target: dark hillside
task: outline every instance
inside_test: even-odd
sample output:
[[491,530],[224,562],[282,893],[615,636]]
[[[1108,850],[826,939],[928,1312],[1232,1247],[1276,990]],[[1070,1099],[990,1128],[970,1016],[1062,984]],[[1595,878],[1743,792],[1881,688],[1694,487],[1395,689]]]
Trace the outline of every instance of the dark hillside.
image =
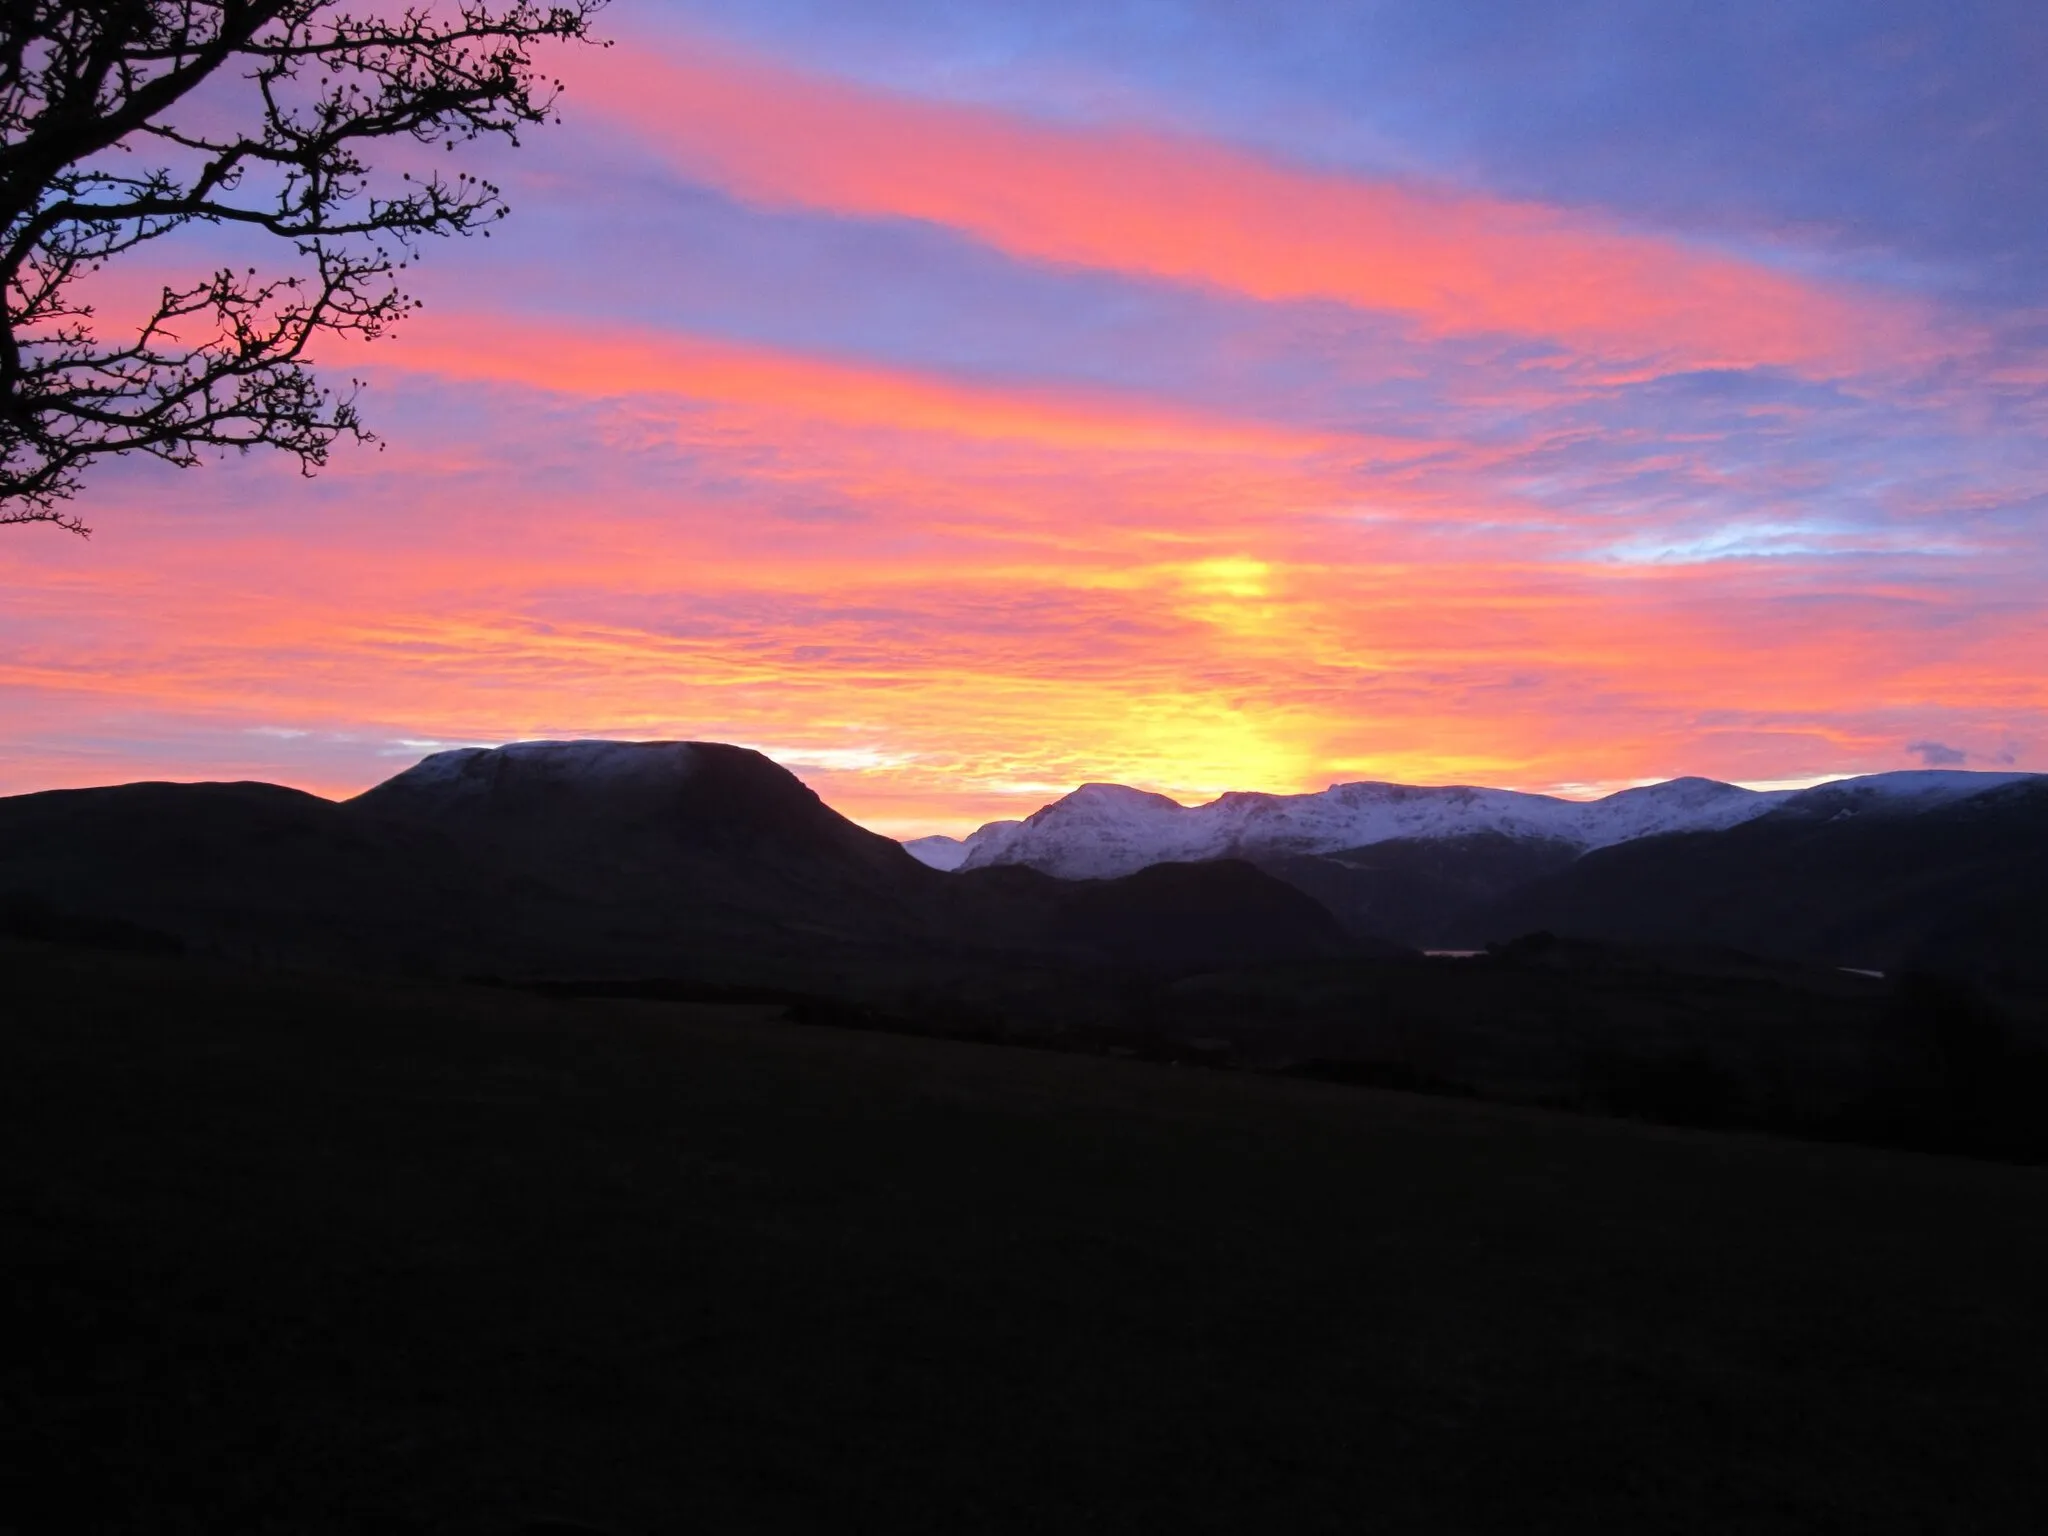
[[1475,919],[1490,939],[1504,939],[1539,929],[1615,940],[1722,945],[1805,960],[1890,970],[1916,964],[1946,965],[2000,986],[2048,989],[2048,783],[2037,779],[2005,786],[1956,803],[1907,815],[1817,800],[1812,808],[1782,810],[1726,831],[1645,838],[1589,853],[1564,869],[1495,903]]
[[1117,880],[1078,882],[1062,904],[1062,933],[1073,941],[1093,944],[1118,961],[1146,971],[1175,974],[1338,955],[1351,947],[1331,914],[1314,900],[1241,860],[1157,864]]
[[899,848],[834,814],[787,772],[750,751],[688,744],[627,744],[567,775],[531,748],[440,757],[345,805],[266,785],[137,785],[0,799],[0,900],[88,918],[115,918],[171,933],[197,950],[272,961],[443,975],[703,974],[711,978],[832,980],[874,946],[930,942],[940,913],[936,876]]
[[273,962],[397,965],[426,948],[462,949],[474,941],[479,881],[465,870],[448,839],[349,817],[337,805],[309,794],[260,783],[186,784],[148,783],[0,798],[0,906],[34,907],[77,920],[112,919],[173,936],[198,948]]
[[546,879],[570,894],[611,904],[709,894],[724,902],[808,908],[806,916],[842,925],[908,921],[907,907],[935,889],[936,877],[895,843],[840,816],[790,772],[751,749],[703,742],[542,742],[442,753],[345,803],[349,814],[432,829],[469,849]]
[[1291,885],[1243,861],[1226,859],[1189,863],[1161,863],[1116,879],[1065,881],[1022,866],[997,866],[947,877],[963,911],[974,913],[991,934],[1034,939],[1047,947],[1146,976],[1169,975],[1369,953],[1394,955],[1396,946],[1352,942],[1326,908]]
[[1453,837],[1402,838],[1335,853],[1284,856],[1260,860],[1261,867],[1323,903],[1355,937],[1373,937],[1421,948],[1470,948],[1486,941],[1473,916],[1500,898],[1572,863],[1581,850],[1562,840],[1482,832]]

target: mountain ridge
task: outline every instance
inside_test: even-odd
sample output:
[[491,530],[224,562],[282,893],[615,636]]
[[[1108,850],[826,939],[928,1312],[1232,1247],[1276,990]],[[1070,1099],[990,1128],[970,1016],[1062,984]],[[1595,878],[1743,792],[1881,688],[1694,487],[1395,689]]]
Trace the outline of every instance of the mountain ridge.
[[1200,805],[1186,806],[1164,795],[1113,784],[1089,782],[1020,820],[990,822],[962,839],[925,836],[903,845],[920,861],[943,871],[1022,863],[1062,878],[1115,878],[1156,863],[1223,857],[1266,859],[1338,853],[1398,839],[1456,837],[1482,833],[1569,843],[1583,852],[1666,833],[1726,830],[1783,808],[1860,813],[1892,806],[1932,808],[2038,774],[1922,769],[1850,777],[1799,790],[1755,790],[1693,775],[1623,790],[1589,801],[1468,785],[1416,786],[1362,780],[1296,796],[1233,790]]
[[841,815],[787,770],[752,750],[705,742],[534,742],[437,754],[344,803],[266,784],[143,784],[0,798],[0,927],[167,936],[199,951],[280,963],[535,979],[689,976],[709,984],[828,991],[979,988],[975,977],[1152,975],[1435,948],[1477,948],[1541,930],[1597,941],[1720,944],[1806,963],[1881,968],[1929,963],[2030,988],[2048,984],[2036,954],[2048,915],[2048,775],[1907,771],[1770,794],[1691,778],[1580,803],[1473,787],[1340,786],[1319,796],[1230,795],[1197,809],[1130,787],[1094,784],[992,834],[950,875]]
[[198,953],[271,964],[529,980],[685,977],[707,984],[841,995],[949,985],[954,976],[1029,970],[1174,974],[1227,956],[1240,964],[1338,955],[1354,948],[1332,916],[1295,888],[1248,864],[1157,865],[1141,879],[1077,884],[1034,875],[1036,891],[960,888],[888,839],[842,816],[786,769],[754,750],[711,742],[538,742],[438,752],[345,802],[267,784],[140,784],[0,797],[0,929],[151,934]]

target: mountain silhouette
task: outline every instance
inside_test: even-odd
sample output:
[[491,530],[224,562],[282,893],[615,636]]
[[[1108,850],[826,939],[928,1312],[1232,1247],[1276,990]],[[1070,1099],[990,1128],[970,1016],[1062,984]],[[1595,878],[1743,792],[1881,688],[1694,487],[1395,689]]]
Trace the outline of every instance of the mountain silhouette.
[[711,985],[857,993],[921,970],[1019,964],[1163,971],[1333,953],[1346,943],[1331,915],[1292,888],[1246,865],[1078,884],[1032,875],[1033,893],[959,883],[833,811],[787,770],[747,748],[703,742],[539,742],[440,753],[345,803],[264,784],[143,784],[0,798],[0,912],[15,911],[14,923],[119,923],[205,953],[276,963],[522,979],[688,977]]

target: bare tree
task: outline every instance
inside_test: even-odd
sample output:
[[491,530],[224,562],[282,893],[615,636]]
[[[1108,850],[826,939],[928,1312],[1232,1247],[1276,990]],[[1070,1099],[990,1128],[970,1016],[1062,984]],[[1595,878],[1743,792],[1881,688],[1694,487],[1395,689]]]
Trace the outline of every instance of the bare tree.
[[[447,148],[491,134],[510,140],[551,116],[561,84],[536,72],[536,43],[587,40],[600,0],[459,0],[343,11],[334,0],[0,0],[0,288],[0,524],[42,522],[87,532],[68,506],[91,459],[139,451],[187,467],[209,449],[280,447],[312,474],[338,438],[370,439],[357,409],[358,381],[337,392],[315,379],[306,350],[322,334],[375,338],[418,303],[398,286],[422,236],[483,233],[508,211],[497,186],[460,171],[374,175],[365,157],[374,140],[400,139]],[[110,261],[196,223],[274,235],[291,248],[273,270],[228,265],[185,287],[164,287],[139,327],[105,338],[95,326],[88,278]]]

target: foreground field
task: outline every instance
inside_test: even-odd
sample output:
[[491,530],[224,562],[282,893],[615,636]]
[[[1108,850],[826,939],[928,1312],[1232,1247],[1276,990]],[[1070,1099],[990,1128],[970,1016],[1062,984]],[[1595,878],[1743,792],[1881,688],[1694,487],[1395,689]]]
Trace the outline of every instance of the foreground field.
[[2048,1518],[2039,1448],[2048,1429],[2048,1174],[1994,1165],[1651,1128],[1251,1076],[794,1026],[772,1011],[241,975],[182,962],[21,945],[0,950],[0,1211],[5,1233],[0,1531],[520,1532],[550,1520],[606,1532],[796,1529],[829,1531],[2036,1532]]

